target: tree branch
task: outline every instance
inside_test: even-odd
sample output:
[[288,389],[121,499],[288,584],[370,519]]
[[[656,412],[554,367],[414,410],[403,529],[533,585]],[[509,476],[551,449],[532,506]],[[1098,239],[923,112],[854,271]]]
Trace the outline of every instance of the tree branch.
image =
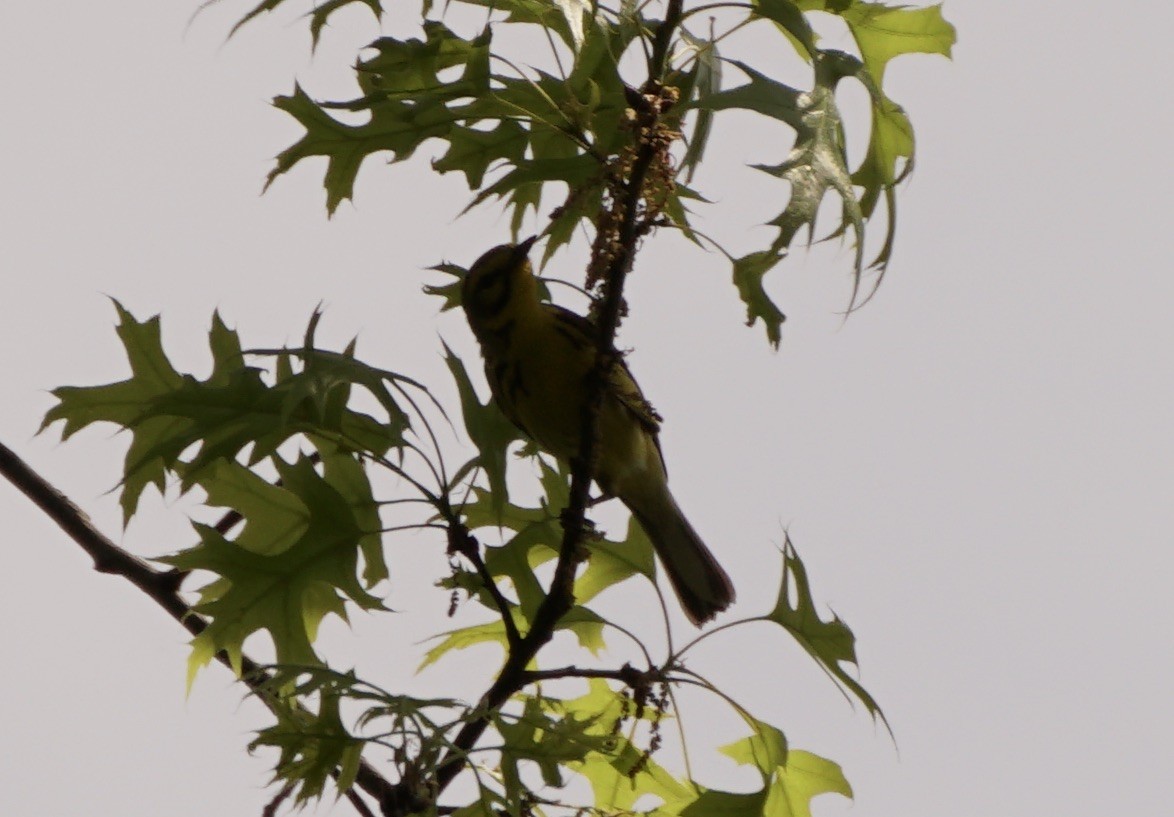
[[524,672],[522,676],[526,684],[547,680],[555,680],[567,678],[601,678],[619,681],[629,687],[635,689],[661,679],[663,674],[660,669],[652,668],[646,671],[637,670],[627,662],[620,668],[615,670],[603,669],[583,669],[573,666],[548,670],[529,670]]
[[449,555],[460,553],[473,565],[498,609],[502,618],[507,638],[508,649],[515,649],[522,639],[513,617],[509,601],[505,598],[481,556],[477,539],[473,537],[466,526],[458,520],[448,522],[447,532],[449,541],[448,548]]
[[[623,190],[618,240],[602,277],[603,292],[596,320],[596,362],[586,381],[587,398],[583,410],[579,454],[573,462],[570,498],[561,518],[564,533],[550,589],[538,609],[526,635],[510,649],[497,678],[480,700],[476,710],[482,714],[466,723],[454,738],[452,747],[438,763],[435,780],[429,791],[407,789],[401,784],[392,795],[381,802],[384,817],[403,817],[434,802],[460,772],[465,760],[488,726],[488,713],[496,711],[528,683],[528,666],[543,646],[551,640],[558,623],[574,606],[573,583],[584,529],[598,441],[598,417],[611,371],[617,359],[614,342],[622,311],[624,282],[632,267],[642,227],[638,219],[646,178],[661,148],[654,139],[644,139],[659,118],[662,109],[641,98],[636,132],[639,143]],[[681,20],[683,0],[669,0],[665,18],[657,27],[650,59],[646,92],[659,94],[659,80],[664,76],[672,35]]]
[[[206,621],[194,612],[179,594],[180,584],[187,574],[174,570],[162,571],[121,548],[95,528],[87,516],[63,494],[35,472],[13,451],[0,442],[0,473],[19,489],[67,533],[93,560],[95,569],[99,572],[123,577],[145,593],[195,637],[207,627]],[[258,663],[242,655],[240,678],[261,701],[270,706],[263,687],[270,679],[269,673]],[[355,783],[371,796],[381,800],[394,786],[366,762],[362,762]],[[350,800],[361,814],[369,815],[371,811],[355,796]],[[226,653],[218,652],[215,658],[231,670],[233,664]]]

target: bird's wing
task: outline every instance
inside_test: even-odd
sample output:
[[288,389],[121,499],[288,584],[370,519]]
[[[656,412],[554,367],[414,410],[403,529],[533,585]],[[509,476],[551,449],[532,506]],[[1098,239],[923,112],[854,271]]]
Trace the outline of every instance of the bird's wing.
[[[656,440],[659,449],[658,434],[662,418],[643,394],[622,357],[617,354],[616,362],[609,375],[608,390]],[[587,347],[595,345],[595,326],[589,319],[555,304],[547,304],[558,321],[567,328]]]

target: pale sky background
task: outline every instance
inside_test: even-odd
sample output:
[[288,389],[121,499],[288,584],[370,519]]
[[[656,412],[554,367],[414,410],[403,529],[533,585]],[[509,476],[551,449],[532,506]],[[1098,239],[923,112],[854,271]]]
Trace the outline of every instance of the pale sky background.
[[[691,667],[711,674],[802,747],[840,761],[858,793],[855,804],[832,795],[815,801],[815,813],[923,817],[1168,815],[1174,598],[1174,382],[1168,202],[1174,134],[1167,55],[1174,14],[1168,4],[955,2],[945,6],[960,35],[954,58],[906,57],[890,66],[891,94],[911,112],[919,140],[919,170],[902,192],[897,258],[876,300],[843,324],[849,251],[826,246],[793,255],[768,281],[789,316],[781,351],[770,353],[759,328],[746,329],[725,262],[671,237],[651,244],[630,284],[633,317],[621,338],[645,389],[668,419],[663,436],[677,498],[732,572],[746,615],[772,603],[784,526],[809,567],[817,596],[856,630],[863,681],[889,714],[899,749],[777,632],[745,630],[698,653]],[[0,135],[0,260],[5,294],[0,438],[84,508],[101,528],[139,554],[156,555],[191,544],[187,502],[147,495],[142,519],[121,535],[114,493],[126,441],[95,429],[62,446],[54,433],[32,437],[57,385],[106,383],[126,376],[108,294],[142,317],[162,312],[166,347],[188,371],[206,370],[206,327],[215,308],[255,347],[297,340],[316,303],[327,309],[319,339],[340,345],[356,333],[365,359],[448,386],[439,361],[441,335],[475,362],[466,327],[419,292],[440,259],[468,262],[507,234],[492,208],[455,221],[465,199],[461,178],[427,173],[428,145],[413,164],[364,166],[355,201],[325,220],[318,162],[302,166],[259,197],[271,157],[299,135],[293,121],[266,104],[301,78],[316,97],[347,97],[354,49],[379,34],[366,13],[350,14],[311,59],[305,29],[292,12],[259,21],[225,45],[227,26],[246,5],[228,1],[186,26],[194,3],[131,1],[116,4],[9,4],[0,37],[6,125]],[[94,573],[85,555],[13,487],[0,484],[0,644],[3,648],[0,813],[7,815],[259,815],[270,757],[243,751],[261,715],[217,664],[184,700],[186,633],[126,582]],[[327,626],[324,639],[337,659],[410,691],[475,697],[497,654],[487,649],[413,677],[419,639],[446,627],[445,598],[428,584],[445,573],[442,544],[421,536],[389,545],[394,573],[387,600],[402,613]],[[779,209],[750,170],[698,179],[719,203],[696,223],[736,244]],[[783,158],[780,131],[719,123],[710,151],[737,165]],[[705,742],[728,742],[744,732],[731,715],[692,700],[685,716]],[[718,787],[750,782],[724,762],[703,764],[702,780]],[[639,589],[610,602],[616,615],[639,616],[651,597]]]

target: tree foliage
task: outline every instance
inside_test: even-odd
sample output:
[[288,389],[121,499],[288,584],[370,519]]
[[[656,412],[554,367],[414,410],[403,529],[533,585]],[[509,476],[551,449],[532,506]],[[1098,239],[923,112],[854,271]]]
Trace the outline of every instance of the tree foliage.
[[[65,438],[95,423],[111,423],[131,433],[120,495],[126,521],[136,513],[143,490],[173,482],[227,513],[218,525],[196,525],[197,544],[163,559],[179,583],[193,573],[204,579],[190,612],[205,623],[193,641],[191,676],[218,654],[244,675],[275,716],[252,743],[277,750],[276,775],[301,802],[358,787],[386,814],[625,814],[754,816],[809,815],[814,796],[852,791],[836,763],[789,746],[782,729],[756,717],[686,662],[700,642],[733,627],[770,624],[774,638],[793,638],[848,696],[883,721],[880,707],[854,676],[855,636],[840,618],[820,615],[806,570],[788,539],[781,555],[778,601],[773,608],[657,650],[640,643],[645,665],[599,666],[598,657],[608,638],[635,634],[591,608],[598,594],[619,584],[659,591],[652,547],[636,523],[614,539],[585,523],[587,477],[535,450],[477,390],[462,360],[445,349],[470,450],[455,464],[440,441],[450,417],[421,380],[361,361],[353,344],[340,351],[319,348],[314,314],[299,347],[249,350],[217,314],[209,334],[213,371],[203,379],[176,370],[161,345],[159,319],[140,320],[115,303],[131,376],[117,384],[60,388],[43,425],[61,422]],[[905,53],[949,54],[954,32],[937,7],[913,8],[850,0],[763,0],[704,5],[527,0],[457,0],[442,12],[423,3],[419,37],[377,39],[355,64],[356,95],[344,101],[319,102],[300,87],[275,101],[305,132],[278,156],[270,183],[311,155],[327,157],[324,183],[328,213],[353,194],[356,175],[371,154],[404,162],[430,139],[445,145],[432,168],[465,176],[473,207],[496,201],[509,213],[514,238],[536,217],[549,261],[582,228],[593,245],[584,285],[595,297],[601,349],[611,347],[624,281],[639,241],[659,229],[677,230],[696,243],[721,247],[691,223],[691,208],[705,206],[704,190],[692,188],[716,117],[734,109],[758,114],[790,129],[791,144],[766,144],[753,166],[782,181],[770,242],[747,254],[725,253],[750,323],[762,321],[771,344],[779,344],[783,314],[762,283],[804,231],[810,239],[827,193],[839,200],[839,220],[830,233],[855,242],[853,307],[868,297],[859,284],[869,268],[882,275],[892,252],[897,185],[913,169],[914,143],[909,117],[883,90],[887,62]],[[474,644],[497,644],[503,657],[478,701],[411,698],[332,667],[314,642],[324,617],[386,611],[380,583],[390,574],[384,543],[405,529],[431,529],[451,557],[452,571],[438,583],[455,600],[484,608],[484,621],[438,634],[419,658],[424,667]],[[749,792],[723,791],[657,761],[679,690],[686,685],[706,690],[746,723],[747,737],[721,749],[731,760],[759,771],[761,787]],[[836,92],[843,80],[858,80],[868,92],[871,119],[864,158],[851,167]],[[749,26],[765,28],[807,73],[790,84],[764,73],[734,34]],[[503,26],[523,27],[548,44],[550,67],[532,67],[497,49],[494,34]],[[852,35],[857,54],[824,48],[811,23],[816,14],[838,18]],[[571,634],[584,655],[571,666],[549,666],[542,651],[556,631]],[[314,7],[307,23],[315,43],[333,14],[357,1],[380,16],[380,0],[334,0]],[[510,496],[506,472],[522,463],[539,474],[537,502]],[[277,664],[260,670],[244,654],[245,641],[262,631],[272,641]],[[446,309],[457,305],[463,268],[446,265],[456,284],[431,287]],[[865,234],[879,215],[887,225],[874,255],[866,257]],[[463,773],[476,795],[453,804],[445,789]],[[240,25],[284,5],[284,0],[264,0],[245,14]],[[580,679],[584,693],[564,698],[565,679]]]

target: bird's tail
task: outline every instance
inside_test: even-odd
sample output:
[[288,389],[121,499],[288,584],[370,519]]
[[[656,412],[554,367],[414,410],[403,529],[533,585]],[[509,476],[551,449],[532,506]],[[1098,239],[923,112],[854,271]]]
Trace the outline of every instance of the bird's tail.
[[626,503],[650,539],[687,616],[693,624],[699,626],[727,608],[735,600],[735,590],[729,577],[685,517],[666,486],[662,483],[660,491]]

